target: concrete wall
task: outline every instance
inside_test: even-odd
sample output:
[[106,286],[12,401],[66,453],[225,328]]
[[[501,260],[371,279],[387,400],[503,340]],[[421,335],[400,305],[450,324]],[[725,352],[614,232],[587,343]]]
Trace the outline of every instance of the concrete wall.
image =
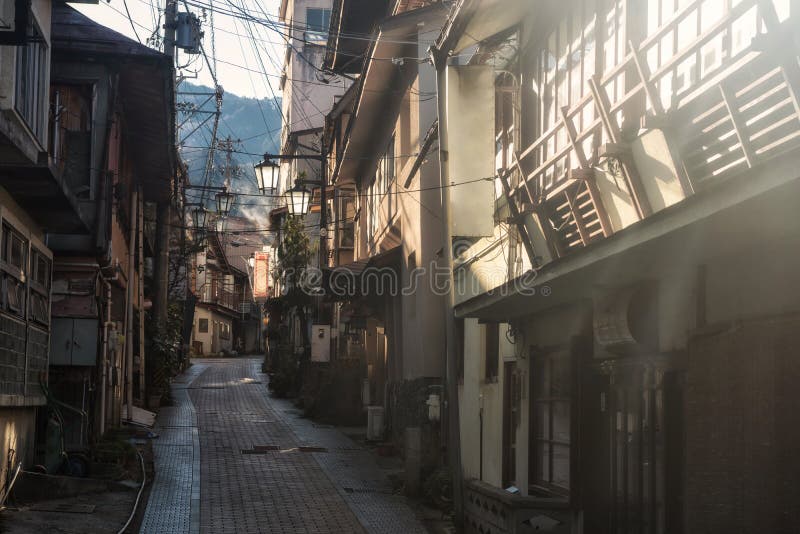
[[[210,356],[215,356],[219,352],[225,350],[231,350],[233,345],[233,337],[232,320],[227,316],[217,313],[202,305],[196,305],[192,334],[192,342],[202,342],[203,355]],[[214,344],[214,329],[226,323],[231,334],[229,339],[223,339],[217,335],[216,347]],[[202,334],[199,330],[199,324],[201,319],[208,319],[208,332]]]

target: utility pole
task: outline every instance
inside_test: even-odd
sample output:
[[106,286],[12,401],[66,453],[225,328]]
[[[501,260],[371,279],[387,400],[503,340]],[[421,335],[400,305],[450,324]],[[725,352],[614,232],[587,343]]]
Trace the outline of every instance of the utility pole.
[[[156,247],[154,271],[155,285],[155,291],[153,311],[153,318],[154,324],[160,327],[167,324],[168,313],[169,261],[169,247],[170,225],[172,214],[172,198],[158,200],[156,207]],[[164,41],[164,53],[170,59],[172,75],[172,83],[174,88],[175,80],[174,63],[175,51],[176,16],[176,4],[174,0],[167,0],[165,8]],[[176,180],[178,174],[163,179]],[[143,401],[147,404],[147,395],[143,390]],[[141,354],[143,370],[144,367],[145,354]],[[175,109],[175,103],[173,99],[172,108]],[[176,190],[181,186],[177,185]]]
[[463,473],[461,464],[460,423],[458,395],[458,373],[457,369],[458,347],[464,340],[457,337],[454,311],[455,303],[453,268],[453,241],[451,221],[450,186],[447,118],[446,81],[448,55],[435,48],[431,48],[430,53],[437,77],[437,90],[438,122],[440,153],[439,158],[443,232],[443,248],[444,266],[448,274],[448,284],[449,290],[444,300],[446,351],[446,367],[445,388],[447,404],[447,432],[448,436],[447,447],[452,479],[454,512],[457,525],[462,525],[464,517],[463,488]]

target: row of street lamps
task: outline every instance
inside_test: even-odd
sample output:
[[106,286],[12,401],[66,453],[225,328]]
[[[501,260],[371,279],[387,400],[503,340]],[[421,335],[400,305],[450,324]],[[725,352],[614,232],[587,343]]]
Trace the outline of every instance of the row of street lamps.
[[[297,180],[294,186],[288,190],[284,195],[288,212],[290,216],[302,216],[309,212],[311,201],[312,191],[306,188],[302,181]],[[265,159],[254,166],[258,187],[262,195],[272,194],[278,189],[280,166],[269,158]],[[222,217],[227,217],[233,206],[236,195],[223,187],[216,194],[217,213]],[[207,219],[207,211],[203,205],[195,207],[192,211],[192,220],[195,230],[205,230]],[[217,189],[212,187],[205,187],[202,189]],[[315,155],[308,159],[317,159]]]

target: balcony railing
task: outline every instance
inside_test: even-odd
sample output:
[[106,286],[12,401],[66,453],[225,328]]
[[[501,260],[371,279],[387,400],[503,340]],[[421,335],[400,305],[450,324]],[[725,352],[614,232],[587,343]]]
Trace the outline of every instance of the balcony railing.
[[208,304],[212,304],[224,307],[236,311],[240,310],[241,295],[238,293],[216,288],[212,288],[205,292],[204,291],[202,302]]
[[[636,108],[649,127],[666,127],[678,160],[674,165],[685,197],[724,178],[800,147],[800,107],[797,90],[798,66],[790,51],[781,51],[781,38],[786,29],[771,1],[743,0],[713,21],[701,19],[701,1],[689,2],[639,44],[627,43],[625,56],[606,72],[587,79],[589,90],[571,106],[558,109],[559,119],[517,156],[516,169],[523,178],[513,191],[529,200],[535,213],[547,220],[543,225],[556,257],[615,232],[592,175],[603,155],[625,152],[626,143],[621,127],[639,117],[624,116]],[[631,157],[618,157],[621,189],[631,198],[638,220],[654,212]],[[686,23],[696,24],[696,37],[686,38]],[[644,98],[649,105],[646,120],[641,103]]]

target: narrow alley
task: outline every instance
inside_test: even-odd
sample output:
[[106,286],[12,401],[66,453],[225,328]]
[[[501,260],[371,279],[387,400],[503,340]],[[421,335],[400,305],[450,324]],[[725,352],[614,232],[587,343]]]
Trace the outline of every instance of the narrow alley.
[[156,475],[141,529],[142,533],[194,533],[198,532],[241,533],[344,533],[357,532],[404,533],[427,532],[404,497],[393,494],[389,480],[368,450],[334,428],[304,420],[290,402],[272,398],[266,388],[267,376],[261,373],[259,359],[198,359],[172,386],[174,406],[162,407],[155,430],[160,436],[154,443]]

